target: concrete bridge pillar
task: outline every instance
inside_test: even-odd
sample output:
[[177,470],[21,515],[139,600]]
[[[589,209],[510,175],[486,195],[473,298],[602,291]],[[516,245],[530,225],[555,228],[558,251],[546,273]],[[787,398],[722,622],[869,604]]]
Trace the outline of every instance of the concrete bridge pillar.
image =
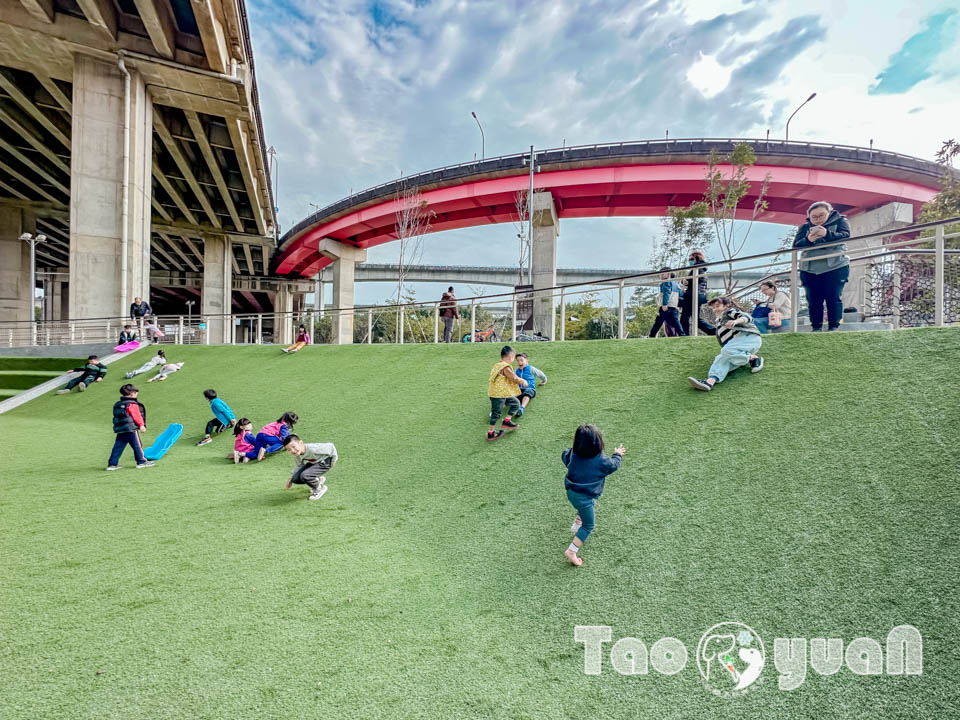
[[31,320],[30,281],[30,251],[28,243],[19,239],[23,232],[34,233],[30,217],[18,207],[0,207],[0,317],[6,320],[21,321]]
[[555,335],[555,302],[551,291],[535,292],[543,288],[551,288],[556,285],[557,265],[557,240],[559,233],[559,224],[554,201],[550,192],[535,192],[533,206],[532,269],[532,283],[534,287],[534,330],[553,340]]
[[130,67],[129,151],[126,166],[128,196],[126,266],[126,293],[121,280],[124,166],[125,88],[124,76],[115,64],[79,54],[75,58],[73,82],[70,225],[69,307],[73,317],[98,317],[126,315],[133,297],[148,298],[151,205],[152,135],[152,105],[142,76]]
[[[912,224],[914,220],[913,206],[908,203],[893,202],[874,209],[848,218],[852,237],[865,234],[898,229]],[[863,299],[865,290],[864,284],[868,274],[871,261],[862,261],[851,264],[849,280],[843,291],[843,307],[855,307],[861,312],[865,310]],[[848,243],[848,248],[852,250],[866,248],[882,248],[884,238],[871,238],[865,240]]]
[[332,260],[333,292],[332,305],[334,309],[340,308],[340,312],[332,311],[333,323],[333,344],[353,344],[354,316],[352,310],[354,306],[354,277],[356,263],[366,262],[366,250],[347,245],[327,237],[319,242],[318,249],[321,254]]
[[230,342],[230,318],[226,317],[232,312],[232,243],[225,235],[217,234],[204,235],[203,278],[201,312],[205,319],[209,339],[211,344],[225,344]]
[[292,330],[293,326],[294,294],[289,283],[280,280],[274,298],[274,333],[273,344],[290,345],[293,341]]

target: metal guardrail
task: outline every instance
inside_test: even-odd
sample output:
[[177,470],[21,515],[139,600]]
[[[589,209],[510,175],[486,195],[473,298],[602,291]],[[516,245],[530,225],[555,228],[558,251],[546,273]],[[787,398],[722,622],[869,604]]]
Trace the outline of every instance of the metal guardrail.
[[[270,313],[233,315],[165,316],[159,324],[166,334],[159,343],[210,343],[210,321],[227,322],[230,343],[292,342],[290,328],[295,323],[309,324],[312,336],[317,323],[347,315],[361,321],[357,326],[373,327],[377,318],[417,315],[421,337],[438,339],[440,301],[428,301],[397,304],[326,308],[296,313]],[[945,283],[945,260],[950,253],[945,249],[945,240],[960,237],[960,232],[945,234],[945,227],[960,224],[960,217],[940,221],[916,224],[897,229],[866,234],[836,242],[819,244],[818,248],[851,247],[819,258],[849,255],[853,264],[860,264],[903,251],[932,255],[933,275],[924,292],[932,310],[928,324],[960,323],[960,276]],[[469,313],[471,338],[476,334],[477,308],[507,305],[513,317],[512,327],[517,327],[518,304],[527,301],[552,304],[559,299],[561,319],[557,340],[565,340],[565,307],[568,299],[590,293],[617,292],[618,337],[625,337],[627,290],[641,286],[656,286],[660,281],[660,270],[641,273],[537,289],[531,292],[506,292],[460,299],[459,306]],[[0,322],[0,347],[52,343],[108,342],[114,340],[129,318],[88,318],[59,321]],[[699,278],[750,271],[765,271],[769,276],[788,277],[793,313],[791,330],[795,332],[801,307],[799,268],[805,250],[793,248],[711,262],[691,268],[686,266],[670,269],[675,273],[690,277],[690,287],[696,287]],[[870,239],[894,239],[881,246],[854,246]],[[406,321],[398,324],[395,340],[403,344]],[[693,295],[693,317],[699,314],[698,295]],[[538,328],[551,338],[555,333],[555,328]],[[373,336],[369,332],[358,339],[372,343]],[[914,246],[931,243],[935,246],[928,251]],[[432,315],[432,327],[422,328],[423,322]],[[697,330],[693,322],[690,332],[696,336]],[[751,287],[738,288],[742,295]]]
[[[740,143],[750,144],[757,154],[793,157],[819,157],[856,162],[919,173],[934,178],[940,178],[947,169],[936,163],[900,153],[848,145],[744,138],[676,138],[571,146],[534,151],[535,162],[542,165],[589,159],[680,154],[689,153],[706,154],[712,149],[727,153]],[[328,216],[361,203],[395,194],[398,187],[417,187],[482,173],[526,168],[525,159],[531,153],[523,152],[445,166],[376,185],[342,198],[311,214],[296,224],[280,238],[280,250],[291,239]]]

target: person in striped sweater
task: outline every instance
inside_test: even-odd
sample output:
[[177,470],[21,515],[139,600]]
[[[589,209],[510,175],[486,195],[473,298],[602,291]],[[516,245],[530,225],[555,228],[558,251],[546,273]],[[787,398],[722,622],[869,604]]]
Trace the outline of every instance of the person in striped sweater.
[[763,358],[758,354],[762,344],[760,332],[750,316],[736,307],[729,298],[723,296],[712,299],[707,303],[717,318],[716,336],[721,346],[721,352],[715,357],[706,379],[687,377],[690,384],[696,389],[702,391],[711,391],[714,385],[724,380],[730,371],[742,366],[749,365],[753,373],[759,372],[764,366]]

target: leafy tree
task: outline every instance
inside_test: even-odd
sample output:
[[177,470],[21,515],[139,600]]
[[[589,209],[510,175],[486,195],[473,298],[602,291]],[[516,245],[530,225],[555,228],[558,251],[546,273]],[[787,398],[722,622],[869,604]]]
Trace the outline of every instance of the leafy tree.
[[657,269],[664,267],[676,268],[684,266],[690,251],[696,248],[702,248],[712,243],[714,235],[706,216],[706,207],[700,203],[690,208],[668,207],[667,216],[661,218],[661,236],[655,240],[649,260],[650,268]]

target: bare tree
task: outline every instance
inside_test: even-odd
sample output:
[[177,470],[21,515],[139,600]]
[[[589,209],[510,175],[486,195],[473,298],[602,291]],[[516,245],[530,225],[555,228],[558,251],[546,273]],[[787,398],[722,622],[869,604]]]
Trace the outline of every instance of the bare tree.
[[514,196],[517,219],[515,225],[517,229],[517,235],[519,242],[519,279],[518,284],[524,284],[524,276],[530,256],[531,240],[527,236],[530,207],[529,198],[529,190],[516,190]]
[[399,336],[401,319],[403,315],[400,305],[403,303],[406,289],[406,279],[410,266],[417,264],[422,257],[424,236],[430,229],[432,220],[435,215],[416,187],[408,187],[402,182],[395,195],[395,236],[399,242],[397,293],[397,331]]

